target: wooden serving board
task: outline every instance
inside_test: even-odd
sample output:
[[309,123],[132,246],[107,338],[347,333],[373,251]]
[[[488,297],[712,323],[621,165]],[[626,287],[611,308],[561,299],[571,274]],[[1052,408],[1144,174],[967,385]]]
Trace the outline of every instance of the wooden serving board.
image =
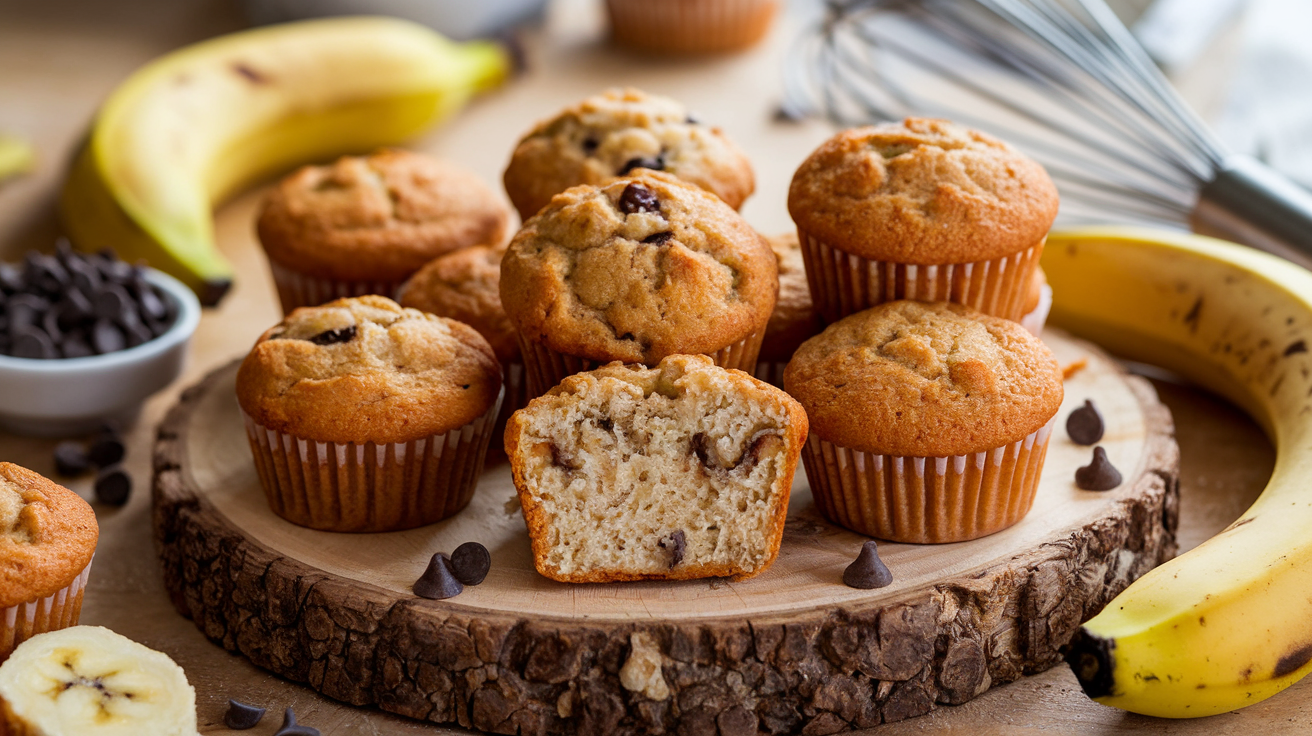
[[[214,641],[263,667],[337,699],[425,719],[502,733],[793,733],[831,733],[925,714],[938,703],[962,703],[995,685],[1052,667],[1075,628],[1133,580],[1175,553],[1179,459],[1170,416],[1147,381],[1127,375],[1095,347],[1051,331],[1045,338],[1064,366],[1084,358],[1088,365],[1070,377],[1034,507],[1021,524],[983,539],[948,545],[881,544],[881,554],[896,578],[891,587],[868,591],[846,588],[840,576],[866,539],[820,519],[800,467],[780,555],[768,572],[742,583],[720,580],[574,585],[551,582],[535,573],[508,466],[491,460],[470,506],[451,520],[407,532],[360,535],[319,532],[294,526],[270,513],[259,486],[234,395],[235,363],[219,368],[185,394],[160,427],[154,458],[154,528],[168,589],[176,607]],[[494,564],[485,582],[446,602],[416,598],[409,590],[432,554],[471,540],[487,545]],[[1070,441],[1061,425],[1067,413],[1090,397],[1108,424],[1102,444],[1126,481],[1105,494],[1079,491],[1071,479],[1092,453]]]

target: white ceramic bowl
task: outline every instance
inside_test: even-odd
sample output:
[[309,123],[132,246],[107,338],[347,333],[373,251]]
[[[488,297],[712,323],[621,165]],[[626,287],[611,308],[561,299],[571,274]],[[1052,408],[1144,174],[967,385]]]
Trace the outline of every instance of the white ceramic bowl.
[[82,358],[39,360],[0,355],[0,429],[24,435],[45,436],[72,435],[91,431],[107,420],[130,421],[134,419],[144,399],[167,386],[181,374],[189,340],[199,323],[200,305],[193,292],[179,281],[159,271],[148,269],[145,276],[148,281],[163,290],[177,306],[177,317],[165,333],[141,345],[116,352]]

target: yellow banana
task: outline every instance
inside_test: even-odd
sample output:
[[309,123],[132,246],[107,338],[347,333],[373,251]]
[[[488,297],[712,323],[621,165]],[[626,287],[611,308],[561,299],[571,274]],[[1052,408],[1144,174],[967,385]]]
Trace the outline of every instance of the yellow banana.
[[145,65],[115,90],[99,112],[90,135],[75,160],[61,196],[61,211],[71,239],[84,250],[114,247],[125,260],[143,259],[190,285],[207,305],[216,303],[231,283],[231,269],[214,246],[210,207],[247,184],[301,163],[364,151],[411,137],[460,108],[473,94],[503,81],[513,65],[506,50],[490,42],[453,43],[427,28],[398,19],[357,17],[308,21],[241,32],[186,47]]
[[1265,253],[1205,237],[1141,229],[1100,228],[1051,235],[1041,262],[1055,293],[1052,321],[1123,356],[1169,368],[1233,400],[1262,425],[1277,447],[1276,467],[1265,491],[1239,519],[1209,541],[1138,579],[1081,628],[1067,657],[1087,693],[1100,702],[1142,714],[1178,718],[1213,715],[1256,703],[1295,683],[1312,667],[1312,272]]

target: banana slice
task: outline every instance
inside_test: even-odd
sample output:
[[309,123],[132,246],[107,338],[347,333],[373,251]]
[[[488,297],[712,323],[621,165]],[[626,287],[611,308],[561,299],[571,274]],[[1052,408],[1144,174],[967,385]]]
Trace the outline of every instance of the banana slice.
[[20,736],[195,736],[197,732],[195,694],[182,669],[167,656],[99,626],[77,626],[35,636],[20,645],[0,668],[0,697],[3,701],[3,716],[10,733]]

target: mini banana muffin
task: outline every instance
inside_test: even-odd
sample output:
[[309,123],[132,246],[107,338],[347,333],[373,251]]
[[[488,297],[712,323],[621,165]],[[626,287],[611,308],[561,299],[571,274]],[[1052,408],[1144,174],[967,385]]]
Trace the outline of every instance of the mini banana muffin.
[[1046,274],[1041,267],[1037,267],[1031,282],[1031,286],[1025,303],[1023,316],[1020,321],[1022,325],[1034,335],[1040,336],[1051,309],[1053,298],[1053,291],[1046,279]]
[[871,306],[896,299],[943,300],[967,304],[987,314],[1018,320],[1058,204],[1057,188],[1040,165],[999,140],[943,120],[909,118],[901,123],[857,128],[841,132],[820,146],[797,170],[791,182],[788,205],[802,244],[812,296],[827,323]]
[[92,508],[77,494],[32,471],[8,462],[0,462],[0,530],[0,594],[0,604],[4,617],[0,624],[0,661],[8,657],[17,645],[37,634],[77,625],[85,587],[98,540],[98,523]]
[[801,249],[797,236],[795,232],[766,238],[777,259],[779,272],[779,293],[774,310],[769,320],[755,371],[756,378],[782,388],[783,371],[797,348],[806,340],[820,332],[823,326],[813,306],[805,273]]
[[459,250],[432,260],[404,283],[397,293],[399,305],[463,322],[477,330],[489,343],[502,367],[506,391],[498,424],[504,428],[504,420],[526,402],[523,362],[514,327],[502,308],[500,292],[500,265],[505,253],[505,246],[480,245]]
[[718,368],[705,356],[676,355],[665,358],[655,368],[615,363],[571,377],[512,416],[504,439],[531,542],[536,569],[546,577],[563,582],[600,582],[649,579],[684,579],[714,576],[753,577],[766,569],[778,554],[797,458],[807,435],[807,417],[799,404],[785,393],[742,372]]
[[294,524],[330,531],[391,531],[429,524],[457,513],[471,500],[502,396],[501,370],[488,343],[469,325],[398,305],[383,296],[367,296],[334,301],[320,307],[300,308],[261,336],[238,370],[236,388],[261,482],[273,511]]
[[392,295],[399,284],[436,256],[471,245],[503,242],[510,214],[495,194],[474,174],[452,164],[410,151],[382,150],[368,156],[346,156],[329,166],[306,166],[282,180],[266,199],[257,222],[257,234],[269,260],[285,315],[300,306],[314,306],[336,298],[369,294]]
[[698,122],[681,102],[633,89],[612,89],[585,100],[540,123],[520,140],[504,174],[505,189],[524,221],[546,206],[554,195],[578,184],[598,185],[638,168],[663,170],[716,195],[736,210],[755,189],[754,173],[748,159],[719,128]]
[[613,38],[620,45],[645,52],[661,54],[694,54],[727,52],[741,50],[758,42],[768,31],[781,3],[776,0],[616,0],[607,0]]
[[507,314],[518,330],[531,397],[540,395],[568,375],[616,360],[654,365],[672,354],[706,354],[721,366],[752,371],[778,291],[777,262],[766,241],[718,198],[668,174],[642,169],[600,187],[584,185],[561,192],[513,238],[502,264],[501,297]]
[[1033,503],[1053,422],[1063,398],[1062,374],[1053,356],[1043,343],[1014,321],[984,315],[966,306],[943,302],[893,301],[849,316],[803,344],[785,370],[785,389],[805,407],[813,429],[803,457],[817,506],[829,520],[861,533],[900,542],[948,542],[968,540],[995,532],[1019,522]]

